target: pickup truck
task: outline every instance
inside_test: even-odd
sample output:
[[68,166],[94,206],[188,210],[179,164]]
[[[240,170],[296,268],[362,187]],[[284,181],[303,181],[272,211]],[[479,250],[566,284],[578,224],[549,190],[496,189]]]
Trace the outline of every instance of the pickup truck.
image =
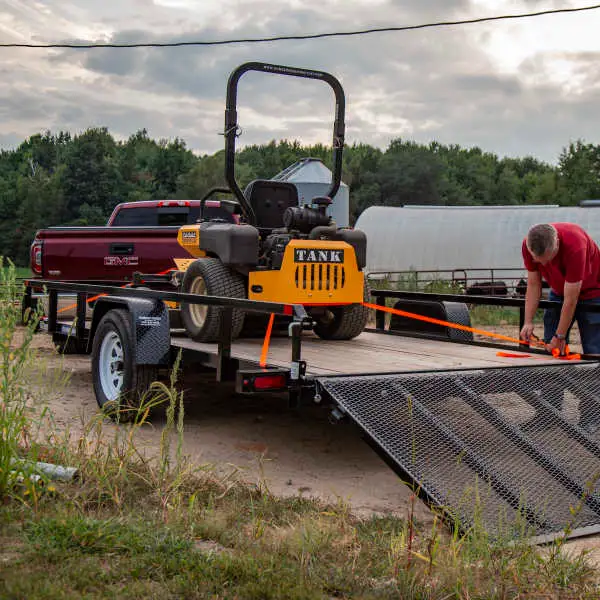
[[201,203],[204,203],[204,218],[221,218],[230,222],[238,222],[237,204],[230,200],[205,200],[158,200],[121,203],[115,207],[105,226],[75,227],[54,227],[38,231],[31,246],[31,268],[36,278],[118,284],[131,281],[134,272],[159,273],[175,266],[173,258],[190,258],[189,254],[177,243],[177,233],[180,226],[195,223],[200,216]]

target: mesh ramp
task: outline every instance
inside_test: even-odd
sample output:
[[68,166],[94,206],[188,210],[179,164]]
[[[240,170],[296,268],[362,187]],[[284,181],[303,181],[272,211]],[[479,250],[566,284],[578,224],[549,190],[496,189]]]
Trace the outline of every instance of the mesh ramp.
[[555,365],[418,372],[381,375],[323,377],[317,380],[319,388],[358,425],[399,474],[412,480],[429,502],[442,508],[463,529],[480,525],[492,535],[512,535],[540,536],[540,542],[562,533],[568,523],[571,529],[570,537],[600,532],[600,433],[593,433],[595,420],[600,422],[600,362]]

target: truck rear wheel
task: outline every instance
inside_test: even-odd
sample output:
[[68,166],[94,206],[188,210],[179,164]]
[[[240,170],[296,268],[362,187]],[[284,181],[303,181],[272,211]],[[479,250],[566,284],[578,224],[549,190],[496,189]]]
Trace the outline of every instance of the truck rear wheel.
[[[354,304],[345,306],[333,306],[327,310],[324,318],[317,319],[314,329],[315,333],[323,339],[332,340],[347,340],[355,338],[362,333],[366,326],[369,314],[369,309],[360,304]],[[368,301],[370,294],[369,290],[365,281],[364,296],[365,301]]]
[[[187,269],[182,284],[182,289],[184,293],[242,299],[246,299],[246,287],[242,277],[225,266],[220,260],[213,258],[202,258],[193,262]],[[223,306],[198,305],[182,303],[181,308],[181,319],[185,329],[189,336],[196,341],[203,342],[216,342],[219,337],[223,315]],[[244,313],[240,310],[233,310],[232,319],[232,339],[239,337],[244,321]]]
[[94,391],[99,407],[114,419],[122,422],[134,420],[141,405],[144,396],[157,376],[157,368],[153,365],[138,365],[135,360],[133,331],[128,311],[121,309],[112,309],[102,318],[94,335],[91,358]]

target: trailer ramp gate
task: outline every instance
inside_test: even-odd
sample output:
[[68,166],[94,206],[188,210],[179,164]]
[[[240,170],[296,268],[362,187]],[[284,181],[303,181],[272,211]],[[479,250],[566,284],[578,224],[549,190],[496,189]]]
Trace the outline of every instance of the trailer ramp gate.
[[556,365],[419,372],[379,375],[321,377],[316,380],[321,393],[329,396],[341,411],[358,425],[398,474],[409,478],[430,503],[441,508],[463,531],[471,527],[482,527],[494,537],[519,535],[545,541],[562,534],[568,524],[571,528],[570,537],[600,532],[600,434],[593,433],[593,421],[600,418],[600,363],[561,364]]

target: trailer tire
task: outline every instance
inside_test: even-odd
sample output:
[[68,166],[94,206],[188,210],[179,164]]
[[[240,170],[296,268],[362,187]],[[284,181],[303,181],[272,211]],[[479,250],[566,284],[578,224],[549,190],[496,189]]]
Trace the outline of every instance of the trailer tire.
[[[366,327],[369,315],[369,309],[361,304],[352,304],[352,305],[332,307],[328,310],[330,318],[328,321],[316,320],[314,331],[320,338],[328,340],[347,340],[355,338],[363,332]],[[367,302],[370,296],[370,291],[365,281],[364,294],[364,301]]]
[[[186,293],[244,299],[246,298],[246,287],[242,277],[224,265],[218,258],[202,258],[193,262],[186,271],[182,284],[182,291]],[[181,303],[181,319],[188,335],[197,342],[214,342],[218,340],[220,334],[223,312],[223,307],[210,305],[196,305]],[[234,309],[232,313],[232,339],[239,337],[244,323],[244,311]]]
[[137,365],[135,358],[134,334],[128,311],[123,309],[112,309],[103,316],[96,330],[93,340],[91,358],[94,391],[98,405],[107,415],[117,421],[123,422],[135,420],[144,397],[150,386],[157,376],[157,367],[153,365]]

